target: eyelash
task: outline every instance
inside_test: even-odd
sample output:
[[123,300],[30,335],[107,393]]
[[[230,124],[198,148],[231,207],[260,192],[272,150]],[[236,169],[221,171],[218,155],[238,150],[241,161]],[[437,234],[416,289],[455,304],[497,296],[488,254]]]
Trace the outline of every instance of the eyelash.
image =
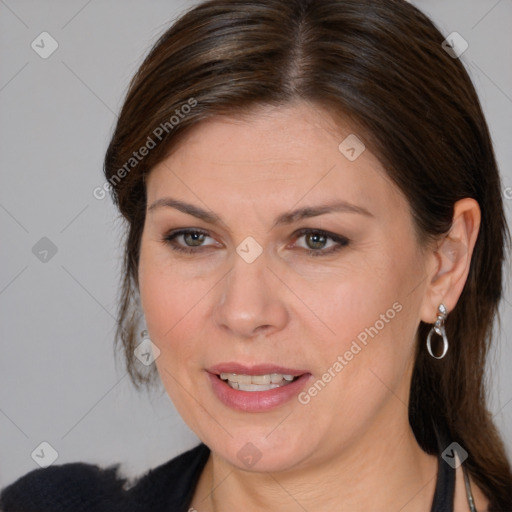
[[[319,235],[331,240],[337,244],[326,251],[321,249],[316,250],[310,249],[304,249],[310,256],[315,257],[327,256],[336,252],[349,245],[350,241],[346,238],[321,230],[308,228],[304,228],[295,233],[293,237],[297,239],[305,235]],[[181,235],[194,234],[209,236],[208,232],[197,229],[183,229],[167,234],[162,241],[174,251],[186,254],[193,254],[199,252],[202,246],[197,246],[197,248],[187,247],[178,245],[174,242],[177,237]]]

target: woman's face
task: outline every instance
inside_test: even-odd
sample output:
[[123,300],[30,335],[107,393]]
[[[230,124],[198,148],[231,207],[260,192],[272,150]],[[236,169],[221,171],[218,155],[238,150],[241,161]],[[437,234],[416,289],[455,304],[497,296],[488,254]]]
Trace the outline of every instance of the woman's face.
[[338,453],[355,451],[359,440],[376,441],[407,428],[407,403],[415,346],[415,337],[430,270],[416,240],[408,203],[387,177],[377,158],[352,137],[338,147],[353,132],[349,125],[339,127],[325,110],[301,103],[286,107],[260,109],[244,119],[215,117],[198,125],[171,155],[152,170],[147,181],[147,212],[141,245],[139,275],[141,298],[150,337],[160,351],[156,364],[166,390],[185,422],[213,451],[235,466],[260,471],[276,471],[318,463]]

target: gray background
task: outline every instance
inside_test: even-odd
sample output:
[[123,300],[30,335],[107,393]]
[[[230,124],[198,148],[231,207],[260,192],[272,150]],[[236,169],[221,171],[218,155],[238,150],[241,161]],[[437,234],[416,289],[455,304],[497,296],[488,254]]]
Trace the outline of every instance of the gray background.
[[[57,464],[82,460],[104,465],[120,462],[125,475],[136,476],[198,443],[196,438],[181,420],[164,391],[136,394],[119,362],[116,366],[112,344],[121,253],[119,247],[120,221],[108,197],[98,201],[92,191],[103,184],[101,167],[104,153],[129,80],[153,42],[173,18],[192,2],[169,0],[138,1],[102,0],[78,1],[0,0],[0,258],[0,488],[37,466],[30,455],[43,440],[49,442],[58,452]],[[512,68],[510,64],[512,0],[430,0],[413,2],[433,18],[445,36],[456,30],[470,43],[462,58],[476,84],[490,127],[502,173],[507,214],[511,219],[512,188]],[[507,282],[506,302],[502,304],[503,327],[499,336],[500,348],[492,354],[489,367],[491,409],[512,455],[512,351],[512,299]],[[49,32],[60,46],[48,59],[41,59],[30,44],[43,31]],[[31,250],[42,237],[50,238],[58,251],[42,263]]]

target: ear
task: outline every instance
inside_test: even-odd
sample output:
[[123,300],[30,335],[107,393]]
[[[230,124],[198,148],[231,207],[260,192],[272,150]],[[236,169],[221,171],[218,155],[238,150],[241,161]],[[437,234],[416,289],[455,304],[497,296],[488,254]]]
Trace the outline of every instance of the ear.
[[429,280],[420,311],[421,320],[427,323],[434,323],[436,319],[438,306],[442,302],[446,307],[449,314],[454,309],[465,285],[469,271],[472,255],[479,231],[481,218],[481,212],[477,201],[471,198],[465,198],[455,202],[452,226],[448,234],[443,236],[428,256]]

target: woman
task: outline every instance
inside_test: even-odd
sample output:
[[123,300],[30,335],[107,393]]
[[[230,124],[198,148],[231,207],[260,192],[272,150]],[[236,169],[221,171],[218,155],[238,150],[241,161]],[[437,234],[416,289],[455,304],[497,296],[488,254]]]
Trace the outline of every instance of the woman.
[[[6,489],[2,495],[3,510],[57,510],[110,510],[263,510],[512,511],[512,476],[503,445],[485,403],[484,366],[502,288],[502,265],[508,240],[499,177],[488,131],[473,85],[457,56],[457,40],[442,44],[444,38],[423,14],[403,0],[305,0],[210,0],[190,10],[159,39],[132,81],[105,159],[105,174],[116,203],[127,222],[124,275],[118,329],[132,381],[138,385],[153,383],[158,375],[180,414],[203,443],[128,485],[113,469],[76,464],[34,471]],[[141,312],[146,325],[141,339]]]

